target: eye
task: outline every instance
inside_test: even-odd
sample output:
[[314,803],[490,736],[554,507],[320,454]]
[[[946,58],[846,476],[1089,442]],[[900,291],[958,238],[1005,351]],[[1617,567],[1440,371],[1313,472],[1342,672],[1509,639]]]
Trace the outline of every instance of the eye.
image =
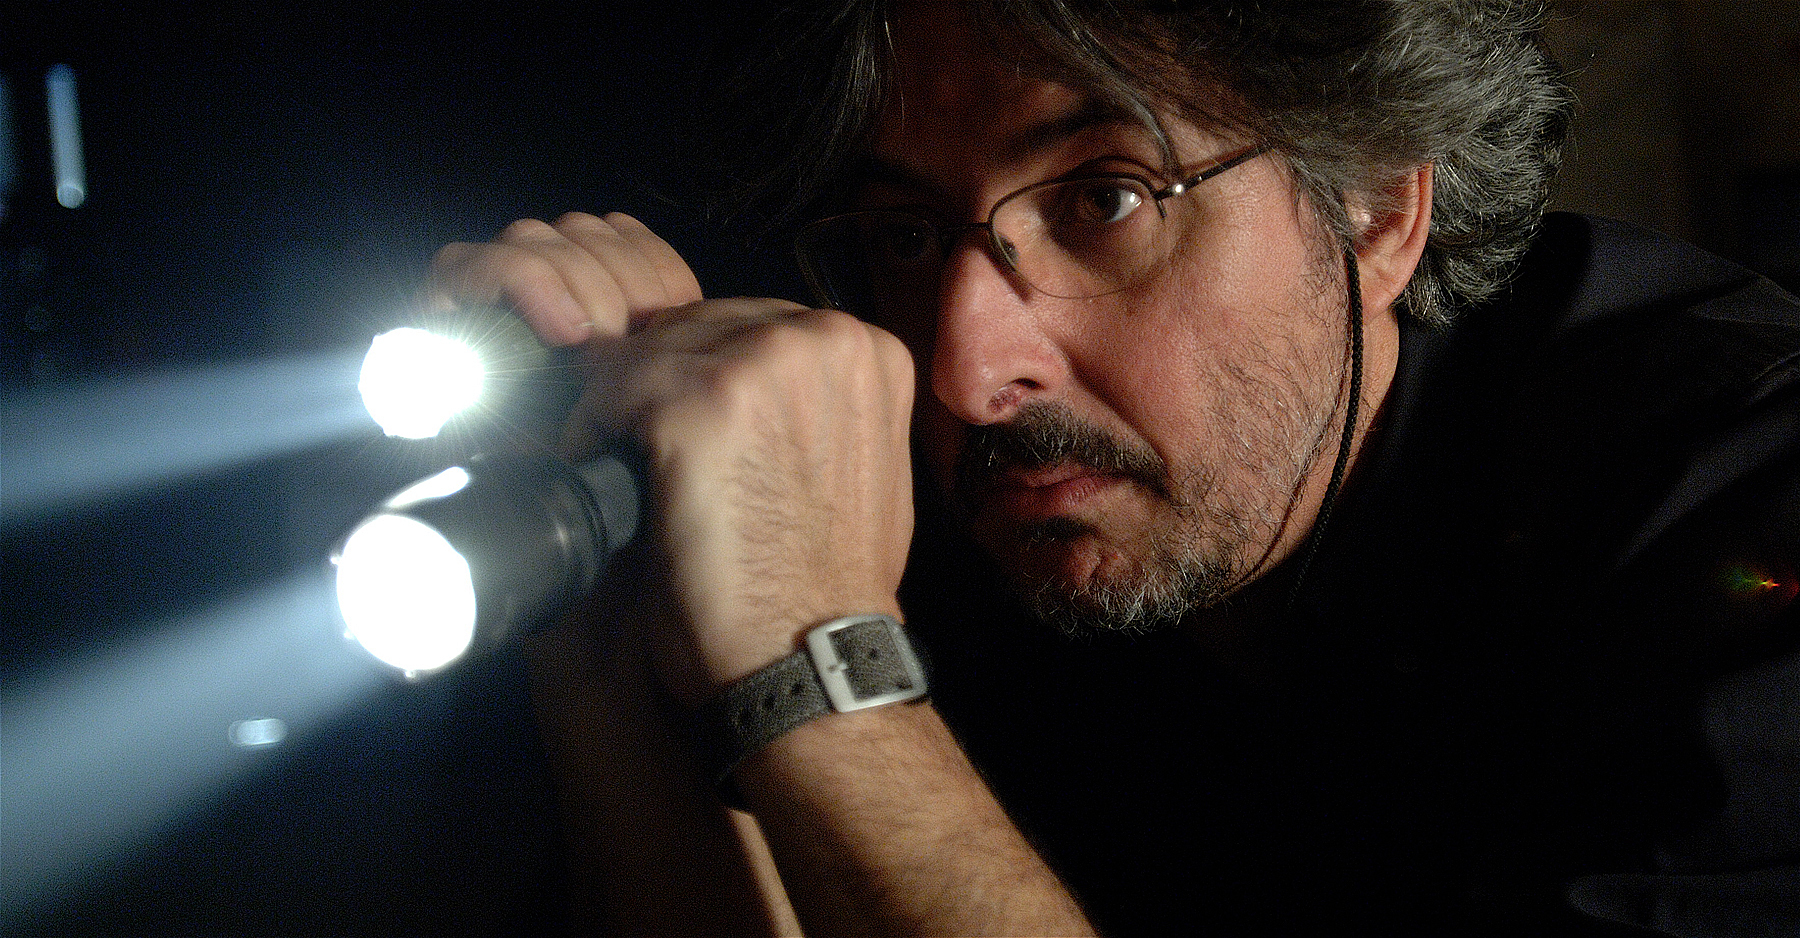
[[920,260],[928,256],[934,248],[934,234],[916,220],[887,217],[873,220],[865,231],[866,242],[875,257],[887,262],[908,263]]
[[1071,187],[1070,198],[1065,214],[1070,221],[1088,224],[1106,225],[1124,220],[1143,204],[1146,197],[1135,187],[1118,180],[1088,180]]

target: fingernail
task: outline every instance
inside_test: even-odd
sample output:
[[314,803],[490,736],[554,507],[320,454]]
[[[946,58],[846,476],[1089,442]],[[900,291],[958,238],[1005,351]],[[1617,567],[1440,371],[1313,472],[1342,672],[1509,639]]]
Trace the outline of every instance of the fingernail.
[[562,301],[562,314],[572,337],[578,340],[585,339],[595,331],[596,325],[582,306],[572,297],[564,297]]

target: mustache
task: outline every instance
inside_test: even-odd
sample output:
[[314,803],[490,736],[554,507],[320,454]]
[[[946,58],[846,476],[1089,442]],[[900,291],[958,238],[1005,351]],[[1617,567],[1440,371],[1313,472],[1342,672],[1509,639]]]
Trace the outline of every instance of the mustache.
[[1016,416],[1006,423],[968,428],[954,469],[958,496],[972,509],[997,485],[1002,474],[1014,470],[1033,470],[1071,462],[1103,474],[1126,477],[1165,497],[1169,494],[1166,463],[1148,447],[1129,445],[1101,428],[1080,419],[1064,405],[1036,401],[1021,408]]

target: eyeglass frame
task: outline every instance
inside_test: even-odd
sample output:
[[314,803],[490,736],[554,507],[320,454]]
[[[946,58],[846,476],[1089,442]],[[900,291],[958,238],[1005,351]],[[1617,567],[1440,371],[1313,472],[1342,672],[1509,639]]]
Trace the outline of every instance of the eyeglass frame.
[[[1148,191],[1161,219],[1167,219],[1166,199],[1185,194],[1204,182],[1270,151],[1267,144],[1252,146],[1186,179],[1155,190],[1149,179],[1130,173],[1097,173],[1053,178],[1024,186],[1000,198],[990,209],[986,221],[941,225],[923,215],[904,208],[868,209],[835,214],[806,224],[795,237],[796,260],[816,299],[829,306],[832,298],[823,278],[809,261],[805,246],[806,233],[829,223],[860,215],[891,213],[913,215],[935,233],[940,252],[947,260],[952,246],[969,231],[984,230],[989,253],[1033,290],[1048,296],[1054,296],[1030,281],[1019,268],[1013,251],[994,228],[994,219],[1006,204],[1032,192],[1051,187],[1092,180],[1129,179],[1140,184]],[[1130,287],[1121,286],[1106,292],[1064,299],[1081,299],[1107,295]]]

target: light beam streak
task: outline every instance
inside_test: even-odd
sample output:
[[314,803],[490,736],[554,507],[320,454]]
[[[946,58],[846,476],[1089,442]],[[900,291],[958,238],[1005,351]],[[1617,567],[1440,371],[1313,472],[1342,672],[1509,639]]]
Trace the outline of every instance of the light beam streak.
[[0,932],[9,931],[48,901],[87,884],[101,882],[109,869],[131,857],[133,850],[254,772],[288,734],[298,738],[357,705],[389,681],[334,627],[329,584],[322,572],[158,627],[131,643],[97,651],[82,661],[7,686],[0,700],[0,782],[5,792],[0,816]]
[[213,471],[302,450],[366,431],[373,427],[356,390],[362,349],[308,357],[255,361],[187,371],[156,372],[104,380],[87,385],[30,392],[0,403],[0,527]]
[[68,209],[79,208],[87,199],[87,186],[81,124],[74,71],[68,65],[60,64],[51,67],[46,74],[46,91],[52,161],[56,184],[56,197],[59,204]]

